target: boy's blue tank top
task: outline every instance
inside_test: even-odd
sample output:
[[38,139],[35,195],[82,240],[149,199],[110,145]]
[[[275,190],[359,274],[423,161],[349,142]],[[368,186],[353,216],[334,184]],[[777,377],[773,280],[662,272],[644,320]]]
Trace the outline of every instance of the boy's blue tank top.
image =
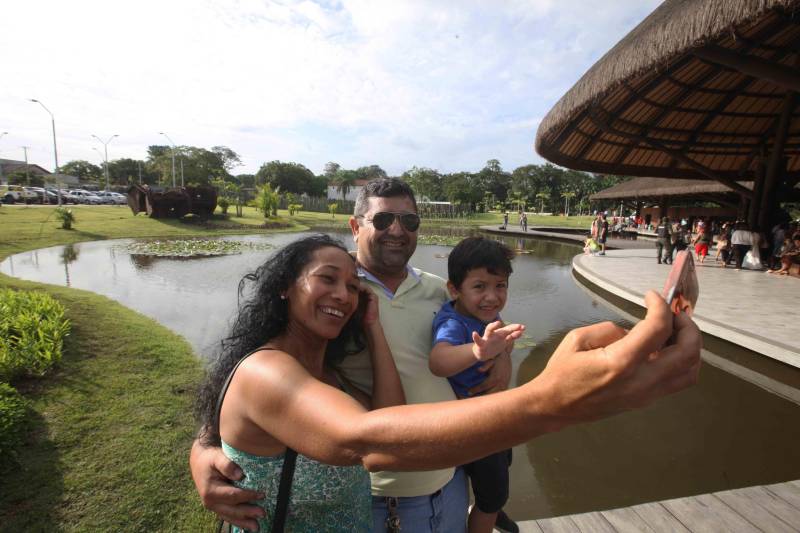
[[[475,331],[482,336],[487,325],[475,318],[462,315],[453,308],[454,300],[443,304],[433,321],[433,346],[439,342],[446,342],[454,346],[472,343],[472,332]],[[477,360],[474,365],[448,378],[452,388],[458,397],[463,398],[469,397],[469,389],[483,382],[486,378],[487,374],[478,370],[484,363]],[[500,320],[499,314],[494,320]]]

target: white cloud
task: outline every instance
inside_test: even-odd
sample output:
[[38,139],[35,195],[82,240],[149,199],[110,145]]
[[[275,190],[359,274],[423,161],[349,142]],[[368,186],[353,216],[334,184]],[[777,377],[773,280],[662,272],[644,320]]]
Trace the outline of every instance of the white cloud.
[[262,162],[274,159],[299,161],[318,172],[331,159],[352,167],[376,163],[397,174],[413,165],[436,167],[443,171],[473,170],[497,156],[507,168],[539,160],[531,148],[538,121],[583,72],[657,4],[656,0],[603,3],[584,1],[516,0],[489,2],[334,0],[325,2],[236,0],[199,2],[187,0],[126,2],[18,0],[5,5],[0,23],[0,49],[4,50],[4,81],[0,86],[0,131],[10,131],[0,142],[0,157],[22,158],[20,145],[29,145],[31,161],[52,167],[52,145],[49,116],[26,98],[40,98],[56,116],[60,160],[87,159],[98,162],[90,135],[121,134],[109,147],[109,157],[144,157],[147,145],[166,142],[157,133],[165,130],[176,143],[201,146],[227,145],[241,154],[246,165],[238,171],[255,171]]

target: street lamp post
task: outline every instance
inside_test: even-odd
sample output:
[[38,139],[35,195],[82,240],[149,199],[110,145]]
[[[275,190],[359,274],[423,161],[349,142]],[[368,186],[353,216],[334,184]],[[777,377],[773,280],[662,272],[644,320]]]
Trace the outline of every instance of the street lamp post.
[[109,189],[109,175],[108,166],[107,147],[110,142],[115,138],[120,135],[116,134],[112,135],[107,141],[104,141],[97,136],[93,134],[91,136],[97,140],[104,145],[104,160],[105,172],[106,184],[105,191],[107,192]]
[[[55,166],[54,173],[57,177],[59,173],[59,168],[57,150],[56,137],[56,133],[54,117],[53,113],[40,101],[36,99],[29,99],[31,102],[38,103],[51,117],[52,132],[53,136],[54,158]],[[58,206],[60,207],[62,204],[61,188],[57,181],[56,183],[57,187]]]
[[29,174],[29,165],[28,161],[27,150],[30,148],[27,146],[21,146],[24,152],[25,169],[26,179],[26,185],[30,185]]
[[[2,183],[3,177],[3,167],[1,162],[0,164],[0,183]],[[0,139],[9,133],[7,132],[0,132]]]
[[164,136],[169,142],[172,146],[172,184],[173,188],[176,187],[175,174],[175,152],[176,148],[175,144],[165,132],[160,132],[160,134]]

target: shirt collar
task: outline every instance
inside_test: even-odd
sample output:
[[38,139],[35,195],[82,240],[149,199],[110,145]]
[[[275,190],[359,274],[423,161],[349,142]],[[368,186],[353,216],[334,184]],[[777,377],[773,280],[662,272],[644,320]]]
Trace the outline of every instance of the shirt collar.
[[[381,281],[371,273],[366,270],[362,267],[358,265],[357,270],[357,275],[380,286],[383,290],[386,296],[390,299],[394,299],[394,293]],[[421,280],[418,272],[406,263],[406,270],[410,276],[411,276],[417,281]]]

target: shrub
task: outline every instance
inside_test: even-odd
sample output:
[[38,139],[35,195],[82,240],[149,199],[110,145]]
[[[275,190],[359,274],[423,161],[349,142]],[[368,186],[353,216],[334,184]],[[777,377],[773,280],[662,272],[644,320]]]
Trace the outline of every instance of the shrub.
[[64,315],[64,307],[46,293],[6,290],[0,290],[0,381],[10,381],[14,378],[24,376],[42,376],[55,364],[59,362],[62,354],[63,340],[69,331],[69,322]]
[[74,214],[72,210],[67,208],[60,207],[55,210],[55,216],[57,220],[61,221],[62,225],[62,229],[72,229],[72,226],[76,219]]
[[26,420],[27,402],[14,388],[7,384],[0,382],[0,464],[12,456],[14,451],[22,442],[26,424]]
[[228,199],[224,197],[222,197],[218,199],[218,205],[220,209],[222,214],[227,214],[227,213],[230,203]]

